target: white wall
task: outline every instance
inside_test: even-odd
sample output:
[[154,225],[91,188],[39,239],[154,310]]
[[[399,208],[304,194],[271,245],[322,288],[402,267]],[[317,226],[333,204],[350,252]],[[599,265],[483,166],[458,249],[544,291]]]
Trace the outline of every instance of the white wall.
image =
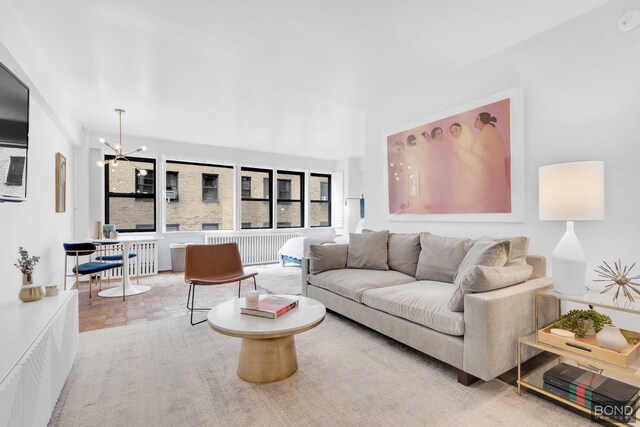
[[[0,303],[17,299],[22,275],[13,265],[18,256],[18,247],[23,246],[33,255],[40,255],[41,261],[36,266],[34,274],[34,283],[62,285],[64,256],[61,243],[74,240],[73,225],[74,218],[73,175],[74,147],[68,137],[69,133],[61,130],[61,123],[29,77],[9,53],[0,40],[0,60],[29,85],[31,89],[30,112],[30,128],[27,173],[27,201],[20,203],[0,203],[0,233],[2,240],[0,247],[0,272],[2,272],[2,286],[0,286]],[[67,158],[67,211],[63,213],[55,213],[55,152],[60,152]]]
[[[271,168],[330,173],[336,171],[336,162],[292,155],[288,156],[269,153],[172,141],[133,137],[123,135],[123,144],[126,150],[132,150],[141,145],[146,145],[149,149],[141,156],[156,158],[159,163],[162,155],[167,159],[216,163],[235,164],[239,167],[243,166]],[[102,146],[97,141],[101,136],[110,141],[117,141],[118,135],[87,132],[85,144],[91,148],[84,147],[81,152],[82,163],[90,166],[78,170],[78,181],[90,183],[79,189],[79,197],[90,201],[87,205],[79,207],[77,233],[83,238],[92,236],[95,221],[104,221],[104,189],[103,170],[95,166],[95,161],[103,157]],[[157,237],[159,237],[159,270],[171,269],[169,244],[187,242],[204,243],[204,232],[177,232],[163,233],[159,215],[157,215]],[[310,233],[327,232],[315,229],[305,231]],[[123,127],[126,133],[126,116],[123,117]],[[105,151],[104,154],[112,154]]]
[[[367,227],[397,231],[429,231],[451,236],[510,235],[527,235],[531,237],[530,253],[549,256],[563,234],[564,224],[560,222],[542,222],[538,220],[537,178],[539,166],[560,162],[583,160],[604,160],[606,171],[606,220],[576,223],[576,230],[587,255],[589,272],[603,260],[611,261],[620,258],[624,264],[640,261],[640,195],[637,189],[640,176],[640,28],[624,34],[615,27],[622,12],[632,8],[640,9],[640,2],[636,1],[615,1],[550,31],[523,42],[473,65],[430,80],[398,83],[373,103],[366,113],[366,175]],[[524,223],[387,222],[382,190],[386,187],[383,177],[383,131],[515,86],[523,87],[525,108],[525,140],[526,218]]]

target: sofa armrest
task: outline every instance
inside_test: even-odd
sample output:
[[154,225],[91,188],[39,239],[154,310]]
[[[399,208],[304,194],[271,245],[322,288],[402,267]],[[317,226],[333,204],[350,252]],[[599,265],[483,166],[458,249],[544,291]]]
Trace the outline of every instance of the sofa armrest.
[[[552,280],[548,277],[542,277],[509,287],[482,293],[466,294],[464,304],[464,320],[465,324],[463,370],[468,373],[487,381],[517,366],[517,339],[536,330],[535,319],[535,291],[552,286]],[[539,323],[545,324],[555,319],[557,307],[553,300],[546,298],[539,298]],[[535,352],[523,355],[523,359],[531,357]]]
[[309,273],[309,258],[307,257],[303,257],[302,259],[301,270],[301,287],[302,285],[301,292],[302,296],[308,296],[307,289],[308,282],[307,281],[307,277]]

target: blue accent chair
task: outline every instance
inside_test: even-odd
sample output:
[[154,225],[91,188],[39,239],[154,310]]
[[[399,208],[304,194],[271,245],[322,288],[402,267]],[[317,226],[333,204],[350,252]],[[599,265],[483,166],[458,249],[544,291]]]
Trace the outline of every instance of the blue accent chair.
[[[92,288],[94,275],[97,275],[101,290],[101,281],[99,273],[116,268],[122,268],[123,262],[112,262],[92,261],[90,256],[94,253],[104,251],[103,249],[98,249],[94,243],[64,243],[63,245],[65,252],[65,264],[64,289],[66,290],[67,277],[75,277],[76,281],[76,287],[79,287],[79,277],[85,275],[89,275],[89,298],[92,299]],[[73,274],[68,274],[68,261],[70,257],[75,258],[75,263],[71,270]],[[80,262],[80,257],[87,257],[90,259],[86,262]],[[123,286],[123,301],[125,298]]]
[[[121,252],[120,254],[116,254],[97,256],[94,258],[98,261],[106,261],[110,262],[115,261],[123,261],[123,255]],[[128,259],[134,258],[138,255],[131,251],[128,255]],[[110,271],[108,271],[107,282],[110,285],[110,275],[111,277]],[[139,273],[136,277],[136,283],[139,284]],[[104,246],[111,246],[109,245],[101,245]]]

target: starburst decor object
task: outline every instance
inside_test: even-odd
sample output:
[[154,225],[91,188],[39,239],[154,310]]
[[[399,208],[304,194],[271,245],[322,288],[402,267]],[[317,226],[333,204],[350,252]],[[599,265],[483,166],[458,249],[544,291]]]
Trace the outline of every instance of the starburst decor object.
[[617,287],[614,297],[614,301],[618,300],[621,290],[623,295],[627,297],[632,302],[636,302],[635,301],[631,292],[632,291],[640,295],[640,283],[633,281],[640,279],[640,275],[630,277],[630,271],[632,270],[636,263],[632,263],[631,267],[626,266],[622,267],[620,260],[614,263],[614,268],[612,268],[605,262],[594,270],[602,279],[597,279],[594,281],[603,282],[610,282],[601,293],[602,294],[616,287]]
[[[131,164],[127,157],[128,156],[135,153],[146,151],[147,147],[143,145],[132,151],[127,153],[123,153],[122,138],[122,114],[125,113],[125,109],[118,108],[114,110],[119,116],[119,141],[113,145],[104,138],[100,138],[100,142],[107,147],[111,148],[115,153],[114,158],[106,161],[100,160],[95,163],[99,167],[103,167],[110,164],[113,167],[117,167],[121,161],[125,161]],[[138,173],[143,176],[147,174],[146,170],[142,169]]]

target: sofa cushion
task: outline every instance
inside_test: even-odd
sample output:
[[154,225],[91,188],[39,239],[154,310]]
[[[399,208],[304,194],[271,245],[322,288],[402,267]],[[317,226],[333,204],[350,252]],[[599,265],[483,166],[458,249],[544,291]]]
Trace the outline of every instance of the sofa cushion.
[[473,276],[473,280],[469,281],[468,293],[487,292],[515,285],[529,280],[532,274],[533,268],[530,264],[523,265],[513,265],[500,267],[480,266],[474,267],[469,274]]
[[387,246],[389,233],[387,229],[383,231],[358,234],[351,233],[348,248],[347,268],[358,269],[385,270],[389,269],[387,262],[388,254]]
[[464,336],[464,313],[452,312],[447,305],[453,289],[453,284],[433,281],[420,281],[391,287],[366,290],[362,295],[362,303],[373,308],[387,313],[422,325],[449,335]]
[[408,234],[390,233],[388,243],[388,265],[390,269],[415,277],[419,257],[421,251],[420,238],[420,234]]
[[527,263],[526,258],[528,254],[529,238],[524,236],[520,236],[516,237],[484,237],[481,239],[490,239],[496,241],[510,240],[510,248],[511,248],[507,262],[505,264],[506,266],[515,265],[526,265]]
[[365,290],[398,285],[415,281],[415,278],[393,270],[382,271],[376,270],[348,269],[327,271],[317,274],[309,274],[307,281],[313,285],[330,291],[358,302],[361,302],[361,294]]
[[462,261],[473,244],[473,240],[440,236],[425,232],[420,234],[421,251],[417,267],[416,275],[416,279],[421,280],[429,280],[442,282],[453,283],[453,279]]
[[480,239],[474,243],[463,260],[454,278],[454,282],[455,290],[448,305],[452,311],[463,311],[464,307],[464,296],[470,292],[478,278],[475,267],[480,266],[501,267],[505,265],[510,251],[510,240],[505,240],[498,242],[486,239]]
[[321,245],[311,245],[309,248],[309,269],[312,274],[314,274],[329,270],[340,269],[345,269],[347,261],[348,245],[343,244],[341,245],[329,245],[325,246]]

